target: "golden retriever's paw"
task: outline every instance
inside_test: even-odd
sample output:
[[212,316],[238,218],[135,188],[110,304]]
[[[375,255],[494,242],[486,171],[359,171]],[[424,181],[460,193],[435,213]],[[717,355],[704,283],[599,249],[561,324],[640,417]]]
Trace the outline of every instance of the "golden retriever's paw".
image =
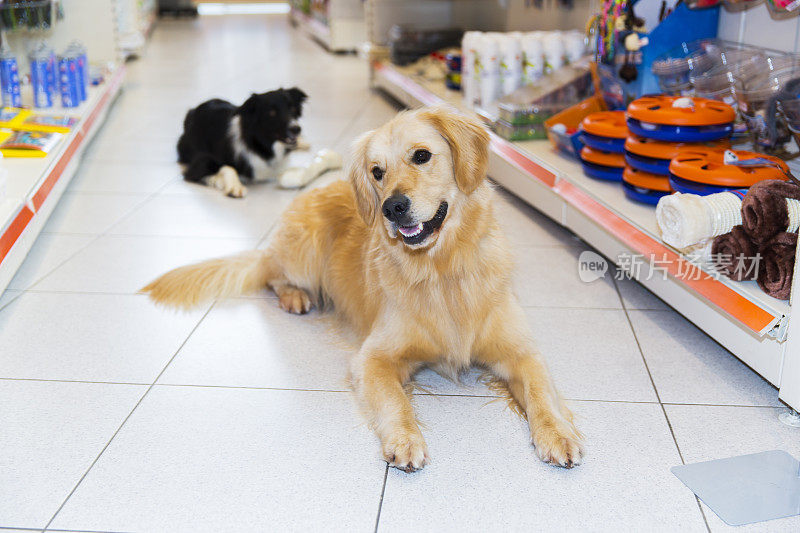
[[276,292],[279,298],[279,306],[284,310],[290,313],[297,314],[306,314],[311,308],[312,304],[307,292],[301,289],[293,287],[285,287]]
[[535,453],[543,462],[566,468],[571,468],[581,464],[585,450],[577,431],[573,429],[567,430],[552,426],[533,429],[531,441],[535,448]]
[[419,432],[413,433],[399,433],[387,439],[383,446],[383,453],[385,458],[389,465],[409,473],[422,469],[429,461],[426,444],[423,437]]

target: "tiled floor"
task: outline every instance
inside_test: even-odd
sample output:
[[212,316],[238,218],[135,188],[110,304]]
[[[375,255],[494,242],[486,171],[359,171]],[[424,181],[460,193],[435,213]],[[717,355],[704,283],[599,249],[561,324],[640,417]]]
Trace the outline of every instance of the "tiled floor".
[[[214,95],[239,101],[253,91],[297,84],[310,94],[303,130],[314,146],[343,150],[353,136],[390,118],[396,109],[367,89],[366,65],[354,56],[331,56],[288,27],[284,17],[218,17],[160,24],[144,58],[130,65],[128,85],[32,253],[0,300],[0,528],[112,531],[380,530],[385,531],[718,531],[727,527],[668,471],[677,464],[779,448],[800,457],[800,432],[779,424],[777,391],[655,297],[633,282],[579,282],[575,257],[587,247],[569,233],[512,198],[501,196],[500,216],[518,255],[517,289],[533,329],[560,388],[577,413],[589,447],[585,464],[567,472],[537,462],[523,425],[470,373],[457,385],[427,370],[421,374],[415,400],[433,460],[423,471],[410,475],[385,467],[375,437],[365,428],[346,386],[346,360],[353,349],[319,313],[297,318],[279,311],[270,293],[218,302],[191,313],[176,314],[156,308],[135,291],[158,273],[187,262],[258,246],[293,194],[268,185],[253,186],[247,200],[235,200],[180,181],[172,150],[186,108]],[[798,531],[800,518],[772,522],[744,530]]]

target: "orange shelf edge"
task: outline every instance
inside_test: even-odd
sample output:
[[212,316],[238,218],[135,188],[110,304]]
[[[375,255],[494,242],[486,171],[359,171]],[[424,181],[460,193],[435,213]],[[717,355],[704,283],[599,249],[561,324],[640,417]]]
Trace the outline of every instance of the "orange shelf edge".
[[[734,290],[728,287],[686,260],[680,255],[643,232],[594,199],[587,193],[565,179],[557,180],[554,174],[535,162],[509,142],[491,132],[491,149],[508,160],[516,167],[551,188],[571,205],[592,219],[597,221],[610,233],[635,252],[649,257],[652,254],[668,263],[666,270],[669,275],[743,325],[760,335],[765,334],[767,329],[776,321],[776,317]],[[375,70],[381,72],[383,76],[425,105],[432,105],[444,102],[442,98],[432,93],[408,77],[376,61],[373,65]],[[679,277],[680,272],[689,273]]]
[[112,95],[116,93],[124,79],[125,66],[121,65],[114,74],[105,89],[104,93],[81,126],[65,150],[55,163],[32,197],[30,202],[24,206],[2,235],[0,235],[0,266],[2,264],[11,249],[40,208],[62,175],[64,170],[85,139],[97,119],[110,103]]

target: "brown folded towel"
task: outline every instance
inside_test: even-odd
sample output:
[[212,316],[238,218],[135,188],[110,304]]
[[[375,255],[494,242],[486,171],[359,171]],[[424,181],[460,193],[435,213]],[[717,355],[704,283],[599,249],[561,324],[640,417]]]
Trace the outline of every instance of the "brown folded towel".
[[788,300],[790,296],[798,235],[794,233],[781,232],[776,235],[761,248],[760,252],[761,256],[760,260],[759,273],[757,280],[759,287],[769,295],[782,300]]
[[794,183],[777,180],[766,180],[754,184],[747,193],[742,203],[742,224],[747,232],[756,243],[763,244],[780,232],[786,231],[789,226],[789,214],[786,199],[800,200],[800,187]]
[[758,266],[756,262],[758,247],[740,224],[733,227],[731,232],[717,236],[712,243],[711,254],[712,266],[719,272],[736,281],[756,279],[757,274],[756,270]]

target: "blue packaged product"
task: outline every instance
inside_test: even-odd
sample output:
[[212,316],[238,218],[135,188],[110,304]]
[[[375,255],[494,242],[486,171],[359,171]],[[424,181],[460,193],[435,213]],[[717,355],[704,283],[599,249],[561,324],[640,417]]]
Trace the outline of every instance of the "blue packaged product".
[[78,75],[78,66],[75,58],[67,55],[58,58],[59,82],[62,106],[66,108],[76,107],[80,105],[81,101],[78,86],[79,82]]
[[50,58],[46,49],[40,49],[30,55],[30,70],[34,101],[34,106],[40,108],[47,108],[52,107],[54,98],[54,92],[50,83],[48,73]]
[[21,96],[19,74],[17,60],[8,49],[0,50],[0,90],[2,93],[2,105],[5,107],[21,107],[22,103]]
[[86,49],[84,45],[78,41],[73,41],[69,46],[69,54],[76,59],[78,68],[78,88],[81,100],[84,101],[88,98],[89,72],[89,68]]
[[55,95],[58,91],[58,72],[57,57],[54,50],[51,48],[47,48],[48,57],[47,78],[51,93]]

